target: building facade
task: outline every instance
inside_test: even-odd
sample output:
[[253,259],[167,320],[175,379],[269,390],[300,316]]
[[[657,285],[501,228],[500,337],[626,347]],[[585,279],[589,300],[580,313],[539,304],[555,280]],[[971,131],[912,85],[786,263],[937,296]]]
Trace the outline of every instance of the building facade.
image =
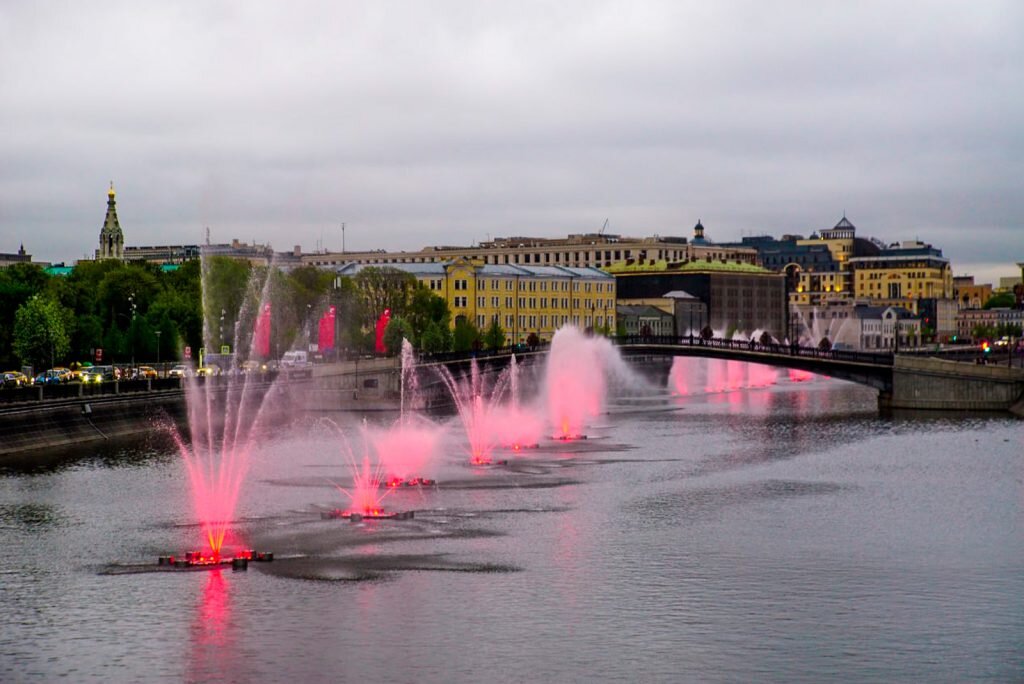
[[682,291],[700,300],[706,308],[707,324],[720,335],[734,330],[748,335],[759,330],[766,330],[779,340],[785,336],[787,325],[785,276],[753,265],[694,261],[683,264],[659,264],[644,267],[625,264],[614,266],[609,270],[616,276],[616,290],[621,301],[628,304],[630,300],[658,298],[674,291]]
[[921,299],[941,299],[952,300],[954,296],[952,269],[948,259],[943,257],[941,250],[917,241],[911,241],[892,246],[871,257],[855,257],[850,260],[854,273],[854,296],[858,299],[870,299],[874,305],[903,307],[915,314],[919,313]]
[[[412,275],[426,287],[446,301],[452,314],[452,326],[461,318],[483,330],[496,320],[504,330],[508,344],[524,343],[533,332],[543,342],[549,341],[560,327],[570,324],[580,328],[612,331],[616,329],[615,306],[615,278],[599,270],[590,268],[500,265],[484,264],[465,259],[455,259],[447,262],[385,264],[380,267],[392,268]],[[348,264],[335,269],[339,276],[350,277],[374,264]]]
[[[755,249],[745,246],[712,244],[705,240],[690,242],[684,237],[658,236],[639,238],[599,233],[569,235],[564,238],[513,237],[490,240],[475,246],[434,246],[411,252],[331,252],[303,255],[303,263],[319,266],[336,266],[351,263],[378,265],[450,262],[454,259],[466,259],[486,265],[503,265],[535,267],[605,268],[622,261],[643,262],[709,260],[737,263],[755,264],[757,253]],[[698,224],[702,236],[703,227]]]

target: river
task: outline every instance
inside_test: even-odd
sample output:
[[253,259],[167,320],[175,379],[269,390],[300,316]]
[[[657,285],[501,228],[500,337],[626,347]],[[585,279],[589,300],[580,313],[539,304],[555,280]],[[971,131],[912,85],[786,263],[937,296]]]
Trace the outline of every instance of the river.
[[[158,554],[185,551],[198,539],[181,458],[163,441],[84,448],[73,459],[0,474],[0,681],[476,682],[1021,681],[1024,673],[1024,422],[1002,417],[938,416],[878,417],[873,390],[821,378],[753,390],[647,401],[615,400],[584,442],[552,443],[510,457],[509,466],[469,467],[456,429],[448,433],[435,488],[400,490],[384,500],[391,510],[416,510],[415,520],[354,523],[320,519],[319,510],[344,504],[334,484],[348,477],[338,444],[323,420],[306,419],[263,436],[253,450],[236,529],[239,539],[277,554],[273,563],[251,564],[248,571],[152,572]],[[340,415],[332,417],[356,436],[359,418]]]

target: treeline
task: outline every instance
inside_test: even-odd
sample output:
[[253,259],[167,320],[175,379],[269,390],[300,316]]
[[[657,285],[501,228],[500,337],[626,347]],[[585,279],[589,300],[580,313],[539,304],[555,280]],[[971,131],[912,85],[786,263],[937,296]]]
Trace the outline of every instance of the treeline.
[[165,271],[157,265],[109,260],[80,262],[68,276],[50,275],[34,264],[17,264],[0,271],[0,362],[5,368],[26,364],[37,368],[93,360],[99,348],[105,364],[180,359],[186,345],[195,350],[207,345],[214,351],[227,344],[243,358],[248,358],[255,322],[263,303],[271,304],[271,357],[278,358],[286,350],[317,342],[319,320],[333,304],[336,308],[337,351],[362,354],[374,351],[376,321],[387,308],[392,314],[385,336],[389,352],[397,351],[404,336],[419,349],[430,352],[504,346],[506,334],[496,322],[482,333],[469,321],[459,319],[453,330],[448,303],[421,284],[410,274],[386,267],[364,269],[352,278],[336,278],[335,273],[308,266],[285,271],[220,257],[212,257]]

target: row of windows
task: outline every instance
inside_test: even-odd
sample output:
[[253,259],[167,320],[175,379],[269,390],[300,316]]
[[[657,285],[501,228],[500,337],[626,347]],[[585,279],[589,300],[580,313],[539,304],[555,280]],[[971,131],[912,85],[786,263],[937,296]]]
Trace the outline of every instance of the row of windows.
[[[556,309],[560,306],[564,309],[569,308],[569,298],[553,298],[541,297],[539,301],[539,307],[543,309],[550,308]],[[590,309],[614,309],[614,299],[601,299],[599,300],[582,300],[583,307]],[[520,297],[517,302],[520,309],[538,309],[538,298],[534,297]],[[464,308],[468,305],[466,297],[455,296],[455,306]],[[477,296],[477,307],[482,308],[487,307],[487,296]],[[490,299],[490,306],[497,309],[500,305],[501,298],[493,295]],[[504,297],[504,308],[511,309],[515,300],[511,297]],[[578,298],[572,298],[572,308],[580,308],[582,301]]]
[[[563,315],[559,316],[537,315],[505,315],[504,320],[504,326],[510,334],[516,327],[520,333],[531,330],[552,330],[565,325],[571,321],[576,325],[603,327],[607,323],[610,327],[615,319],[611,316],[583,316],[575,315],[571,316]],[[494,317],[489,318],[485,315],[477,315],[476,324],[478,328],[483,329],[489,326]]]

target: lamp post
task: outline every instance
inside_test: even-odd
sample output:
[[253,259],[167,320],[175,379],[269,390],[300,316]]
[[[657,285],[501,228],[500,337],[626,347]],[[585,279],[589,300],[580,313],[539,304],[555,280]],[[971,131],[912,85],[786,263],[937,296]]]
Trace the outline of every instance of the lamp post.
[[135,348],[135,330],[134,325],[136,314],[136,304],[134,300],[134,293],[129,294],[129,300],[132,313],[131,314],[131,319],[129,327],[131,339],[131,365],[134,372],[135,366],[135,358],[134,354]]

